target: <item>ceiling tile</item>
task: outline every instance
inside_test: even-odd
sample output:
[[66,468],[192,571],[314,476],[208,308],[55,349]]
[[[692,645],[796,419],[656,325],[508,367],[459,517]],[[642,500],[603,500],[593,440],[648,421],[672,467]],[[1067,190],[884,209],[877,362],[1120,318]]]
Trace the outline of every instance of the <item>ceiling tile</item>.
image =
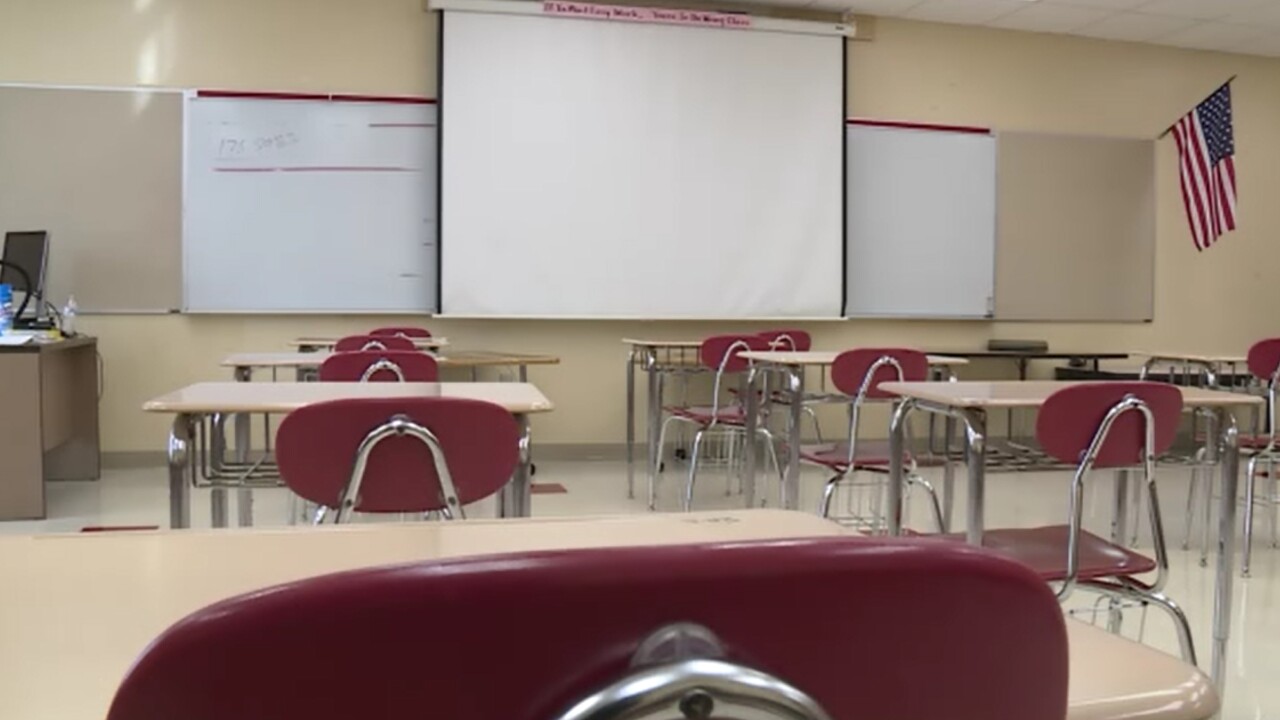
[[1269,33],[1253,40],[1242,44],[1241,51],[1253,54],[1276,57],[1280,57],[1280,31],[1273,30]]
[[1230,0],[1152,0],[1138,8],[1139,12],[1146,14],[1161,15],[1202,20],[1211,20],[1224,18],[1231,10]]
[[981,24],[988,23],[1002,16],[1026,6],[1026,0],[927,0],[905,12],[905,17],[919,20],[954,23]]
[[1216,22],[1206,22],[1159,38],[1160,44],[1167,44],[1181,47],[1232,52],[1240,52],[1244,44],[1260,37],[1267,33],[1267,29],[1255,26],[1240,25]]
[[1268,0],[1267,1],[1236,9],[1229,13],[1225,18],[1228,22],[1244,24],[1256,24],[1280,28],[1280,2]]
[[1041,0],[1041,4],[1058,5],[1065,5],[1095,8],[1115,11],[1130,10],[1134,9],[1150,1],[1151,0]]
[[1094,23],[1083,26],[1075,34],[1104,39],[1141,42],[1148,41],[1182,30],[1197,24],[1195,20],[1126,12],[1112,15]]
[[1111,14],[1108,10],[1071,5],[1049,4],[1043,2],[1030,5],[1001,17],[990,23],[992,27],[1039,32],[1064,33],[1073,31],[1083,26],[1097,21]]
[[839,5],[843,9],[861,13],[889,15],[900,15],[912,7],[921,4],[922,0],[836,0],[832,2],[824,2],[820,0],[813,5],[821,6]]

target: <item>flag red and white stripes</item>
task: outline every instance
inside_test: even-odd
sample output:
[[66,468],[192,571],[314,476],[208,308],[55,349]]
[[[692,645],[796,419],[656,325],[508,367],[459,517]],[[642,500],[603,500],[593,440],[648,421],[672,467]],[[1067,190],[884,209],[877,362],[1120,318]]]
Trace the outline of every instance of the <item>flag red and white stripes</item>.
[[1199,251],[1211,246],[1223,233],[1236,229],[1237,217],[1237,196],[1234,160],[1234,141],[1230,85],[1226,84],[1179,121],[1173,128],[1179,152],[1181,189],[1194,242]]

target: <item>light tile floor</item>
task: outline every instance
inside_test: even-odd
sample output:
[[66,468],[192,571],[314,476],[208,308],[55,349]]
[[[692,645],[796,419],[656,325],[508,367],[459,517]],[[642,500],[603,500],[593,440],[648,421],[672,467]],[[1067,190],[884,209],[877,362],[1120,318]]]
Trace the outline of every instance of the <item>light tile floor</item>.
[[[1225,719],[1280,718],[1280,607],[1280,551],[1269,547],[1269,531],[1264,517],[1259,527],[1252,579],[1236,580]],[[0,523],[0,533],[74,532],[87,525],[167,525],[167,486],[164,468],[107,471],[101,481],[90,483],[51,483],[48,489],[50,519],[44,521]],[[616,461],[540,461],[536,481],[565,485],[568,493],[535,495],[533,503],[535,515],[575,515],[646,512],[643,477],[637,477],[637,499],[626,498],[624,464]],[[1197,550],[1181,550],[1186,525],[1184,518],[1188,473],[1183,468],[1162,468],[1160,490],[1167,530],[1173,553],[1169,594],[1184,605],[1192,623],[1203,667],[1208,667],[1211,650],[1210,624],[1213,598],[1213,566],[1199,567]],[[1061,521],[1065,516],[1067,474],[1058,473],[989,474],[987,525],[1027,525]],[[1155,611],[1144,621],[1136,610],[1126,618],[1126,635],[1134,636],[1145,625],[1144,641],[1173,653],[1178,646],[1168,619]],[[741,507],[741,495],[725,495],[725,475],[721,469],[709,468],[700,476],[695,505],[700,509]],[[275,489],[255,493],[255,515],[258,526],[286,524],[290,505],[286,491]],[[1106,534],[1110,515],[1110,477],[1101,474],[1087,500],[1086,521],[1097,533]],[[670,512],[678,509],[683,466],[672,466],[659,486],[659,508]],[[816,506],[823,475],[809,468],[802,476],[802,509],[809,510]],[[196,491],[192,516],[197,527],[209,525],[208,492]],[[910,510],[913,527],[930,529],[924,503],[919,495]],[[965,486],[962,471],[957,476],[956,522],[963,527]],[[468,509],[471,517],[492,515],[493,505],[489,501]],[[762,489],[770,505],[777,505],[777,482],[768,482]],[[1081,593],[1068,604],[1072,607],[1087,608],[1092,598]]]

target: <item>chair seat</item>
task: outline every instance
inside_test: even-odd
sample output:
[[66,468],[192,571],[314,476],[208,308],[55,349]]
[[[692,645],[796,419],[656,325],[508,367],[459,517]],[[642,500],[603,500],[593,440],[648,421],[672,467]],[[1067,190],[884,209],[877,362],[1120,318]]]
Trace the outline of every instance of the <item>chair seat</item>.
[[1113,720],[1117,718],[1159,718],[1163,720],[1205,720],[1216,715],[1220,707],[1219,697],[1210,679],[1193,666],[1173,656],[1069,617],[1066,626],[1070,649],[1069,658],[1070,663],[1067,720]]
[[[1069,529],[1065,524],[1035,528],[1019,528],[986,530],[983,535],[983,546],[1017,560],[1030,567],[1047,581],[1060,581],[1067,577],[1066,559]],[[1080,565],[1077,578],[1083,580],[1139,575],[1156,569],[1156,561],[1083,530],[1080,539]],[[953,533],[941,536],[947,540],[965,541],[965,533]]]
[[722,424],[740,426],[745,424],[745,409],[739,405],[726,405],[717,409],[710,406],[673,406],[665,408],[667,412],[676,416],[685,418],[704,425],[709,425],[714,421]]
[[[801,445],[801,457],[804,461],[826,467],[838,472],[842,472],[847,469],[848,443],[835,443]],[[859,468],[888,468],[890,457],[887,440],[859,440],[856,448],[857,456],[854,460],[854,465]],[[917,466],[934,466],[943,464],[940,458],[916,458]],[[904,454],[904,462],[910,462],[911,458],[909,454]]]

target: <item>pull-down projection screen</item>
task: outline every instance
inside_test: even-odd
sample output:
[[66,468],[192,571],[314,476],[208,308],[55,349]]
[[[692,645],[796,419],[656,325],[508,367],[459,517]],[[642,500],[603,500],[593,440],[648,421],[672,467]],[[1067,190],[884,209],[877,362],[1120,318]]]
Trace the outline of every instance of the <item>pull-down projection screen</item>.
[[[844,104],[843,37],[788,30],[732,29],[571,18],[542,14],[558,6],[590,7],[581,3],[517,3],[535,14],[454,10],[444,4],[441,102],[441,312],[479,316],[700,318],[837,317],[842,313],[842,233]],[[485,1],[484,7],[515,5]]]

